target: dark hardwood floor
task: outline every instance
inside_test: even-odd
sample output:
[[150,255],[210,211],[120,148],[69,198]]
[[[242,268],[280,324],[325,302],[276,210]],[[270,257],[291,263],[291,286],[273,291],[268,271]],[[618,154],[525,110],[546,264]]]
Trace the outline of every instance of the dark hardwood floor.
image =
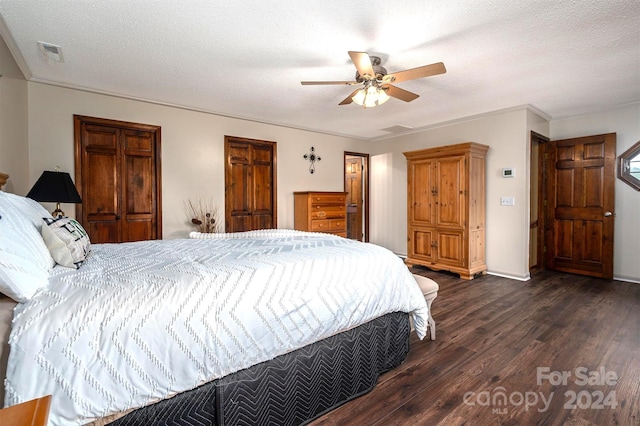
[[430,277],[439,283],[440,289],[432,307],[437,333],[435,341],[419,340],[412,334],[410,354],[400,367],[383,375],[374,390],[317,419],[313,425],[640,425],[640,285],[545,271],[537,272],[530,281],[522,282],[486,274],[467,282],[452,274],[435,272],[422,268],[412,268],[413,272]]

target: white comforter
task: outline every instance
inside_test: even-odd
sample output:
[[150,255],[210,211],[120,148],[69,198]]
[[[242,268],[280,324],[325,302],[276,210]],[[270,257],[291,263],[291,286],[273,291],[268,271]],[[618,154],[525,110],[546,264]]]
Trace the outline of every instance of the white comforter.
[[244,233],[233,238],[149,241],[134,243],[93,245],[86,263],[78,271],[56,266],[50,278],[50,288],[16,308],[10,340],[11,349],[6,384],[6,404],[10,405],[52,393],[50,424],[81,424],[128,409],[145,405],[296,349],[390,312],[399,311],[412,312],[417,335],[424,338],[427,315],[426,303],[410,272],[399,258],[384,248],[329,235],[286,231]]

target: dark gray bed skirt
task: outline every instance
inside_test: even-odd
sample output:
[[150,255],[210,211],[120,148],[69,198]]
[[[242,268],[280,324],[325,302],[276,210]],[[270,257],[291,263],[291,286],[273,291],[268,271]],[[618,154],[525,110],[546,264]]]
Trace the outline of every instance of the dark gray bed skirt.
[[158,403],[136,410],[112,423],[118,426],[179,425],[298,425],[306,423],[358,396],[371,390],[376,384],[380,374],[401,364],[408,354],[410,326],[407,313],[391,313],[355,328],[230,375]]

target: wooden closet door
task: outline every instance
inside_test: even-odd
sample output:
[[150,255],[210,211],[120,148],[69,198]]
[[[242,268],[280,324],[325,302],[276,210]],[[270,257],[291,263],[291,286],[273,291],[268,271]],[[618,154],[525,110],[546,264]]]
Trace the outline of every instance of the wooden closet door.
[[268,229],[275,228],[277,224],[276,215],[276,161],[275,142],[225,136],[225,232],[239,232],[260,229]]
[[86,230],[92,242],[98,243],[109,242],[120,242],[122,238],[119,223],[120,216],[119,203],[119,191],[121,174],[119,170],[119,132],[118,128],[100,126],[89,124],[82,124],[80,140],[80,176],[77,176],[79,163],[76,159],[76,185],[82,199],[82,204],[78,206],[80,211],[76,216]]
[[162,238],[160,195],[160,128],[156,126],[79,116],[74,116],[74,127],[76,143],[76,186],[81,195],[83,202],[76,207],[76,216],[87,231],[92,242],[101,243],[136,241]]
[[154,136],[152,132],[125,129],[121,131],[120,142],[122,149],[122,166],[121,217],[121,241],[135,241],[156,239],[155,214],[156,201],[154,189],[156,185],[154,169]]

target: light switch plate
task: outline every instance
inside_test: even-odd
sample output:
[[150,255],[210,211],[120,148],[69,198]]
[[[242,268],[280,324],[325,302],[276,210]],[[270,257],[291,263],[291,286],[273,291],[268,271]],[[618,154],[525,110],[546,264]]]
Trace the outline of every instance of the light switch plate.
[[501,206],[514,206],[515,204],[515,198],[513,197],[501,197]]

